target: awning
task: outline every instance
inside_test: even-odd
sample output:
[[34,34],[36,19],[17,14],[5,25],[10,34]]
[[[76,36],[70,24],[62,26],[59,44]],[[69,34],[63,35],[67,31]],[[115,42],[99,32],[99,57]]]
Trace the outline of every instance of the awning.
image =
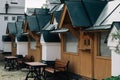
[[56,27],[55,26],[54,24],[50,24],[50,23],[49,21],[47,25],[46,23],[46,26],[41,29],[44,30],[52,30]]
[[61,28],[59,29],[57,29],[49,32],[53,33],[64,33],[69,31],[69,29],[65,28]]
[[48,31],[44,31],[42,32],[43,36],[45,42],[60,42],[60,39],[59,34],[55,34],[51,33]]
[[17,41],[20,42],[28,42],[28,38],[27,35],[18,35],[17,37]]
[[109,30],[111,27],[111,25],[98,25],[100,26],[94,26],[86,29],[84,30],[89,31],[102,30]]
[[8,35],[2,35],[2,41],[5,42],[11,42],[12,41],[10,36]]

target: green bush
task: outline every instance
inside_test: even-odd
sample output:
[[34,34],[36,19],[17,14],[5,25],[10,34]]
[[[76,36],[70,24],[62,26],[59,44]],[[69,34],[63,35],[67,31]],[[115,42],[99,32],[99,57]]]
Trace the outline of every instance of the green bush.
[[118,76],[111,76],[113,77],[102,79],[105,80],[120,80],[120,75]]

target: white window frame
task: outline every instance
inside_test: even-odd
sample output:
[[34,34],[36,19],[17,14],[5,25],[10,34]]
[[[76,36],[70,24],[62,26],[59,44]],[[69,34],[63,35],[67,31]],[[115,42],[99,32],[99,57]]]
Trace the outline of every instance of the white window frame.
[[8,21],[9,16],[8,18],[8,16],[4,16],[4,21]]
[[100,32],[99,35],[99,52],[98,56],[105,57],[111,57],[111,52],[108,46],[107,47],[106,38],[108,34],[108,32]]
[[[78,39],[71,33],[66,33],[64,36],[64,44],[65,48],[64,46],[64,52],[68,53],[72,53],[77,54],[78,52]],[[70,35],[68,40],[67,35]],[[71,37],[72,37],[72,38],[71,39]],[[66,39],[67,39],[67,40],[66,41]],[[69,42],[66,42],[67,41]]]

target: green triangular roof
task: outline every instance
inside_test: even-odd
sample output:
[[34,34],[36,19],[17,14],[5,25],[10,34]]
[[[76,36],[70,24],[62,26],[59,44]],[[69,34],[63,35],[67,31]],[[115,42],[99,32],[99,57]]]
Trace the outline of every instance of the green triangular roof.
[[51,19],[53,17],[49,14],[39,14],[41,15],[36,15],[38,22],[40,31]]
[[86,13],[82,4],[79,0],[79,2],[77,1],[73,2],[75,1],[66,1],[66,4],[69,15],[73,26],[76,27],[84,26],[85,27],[91,26],[90,22],[87,15],[86,14]]
[[22,30],[23,26],[23,22],[19,21],[20,22],[16,22],[17,33],[18,35],[22,33],[23,33],[23,28]]
[[88,0],[84,0],[82,1],[66,1],[65,3],[67,7],[68,13],[70,17],[72,24],[74,27],[82,27],[80,26],[86,27],[93,26],[97,19],[101,13],[103,9],[107,3],[106,1],[96,1]]
[[104,8],[107,3],[107,1],[95,0],[83,0],[83,3],[87,13],[88,13],[88,15],[92,23],[93,26],[100,15]]
[[16,25],[15,22],[8,22],[7,25],[8,34],[11,34],[16,35],[17,33]]
[[35,32],[39,32],[39,27],[38,22],[36,16],[27,16],[28,28],[31,30],[29,31]]
[[57,22],[59,23],[61,16],[62,11],[55,11],[53,14],[56,19]]

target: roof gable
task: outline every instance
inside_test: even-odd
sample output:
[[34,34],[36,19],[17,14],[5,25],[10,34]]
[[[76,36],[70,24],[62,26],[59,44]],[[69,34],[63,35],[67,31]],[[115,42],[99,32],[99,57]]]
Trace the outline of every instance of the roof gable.
[[115,1],[108,2],[108,3],[103,10],[96,22],[95,25],[102,25],[111,24],[116,21],[120,21],[120,18],[117,16],[120,16],[119,12],[120,8],[120,1],[118,0],[113,0]]
[[30,31],[35,32],[39,32],[39,26],[37,21],[36,16],[27,16],[27,24],[29,25],[27,25],[30,30]]
[[52,16],[49,14],[39,14],[41,15],[36,15],[38,22],[39,26],[39,30],[41,30],[46,24],[47,26],[47,23],[51,20]]
[[113,22],[113,26],[114,24],[118,31],[119,29],[120,31],[120,22]]
[[97,1],[99,0],[92,1],[94,0],[83,0],[82,3],[83,1],[83,6],[84,6],[89,17],[93,25],[94,25],[94,24],[100,15],[104,8],[107,3],[106,1],[99,1],[101,0]]
[[116,27],[117,30],[120,30],[120,22],[113,22],[111,26],[110,33],[112,31],[113,27]]
[[16,35],[17,33],[17,31],[16,26],[14,22],[8,22],[7,25],[7,29],[6,33]]
[[61,16],[62,11],[56,11],[52,14],[55,16],[53,17],[57,19],[55,20],[59,23]]
[[90,22],[87,15],[86,14],[86,13],[83,6],[81,5],[83,4],[79,1],[80,2],[77,1],[73,2],[71,1],[67,1],[66,4],[67,10],[69,14],[72,24],[74,27],[78,27],[82,26],[86,27],[91,26]]
[[21,21],[17,22],[16,22],[17,34],[19,34],[23,33],[23,28],[22,30],[23,24],[23,22],[19,22]]

